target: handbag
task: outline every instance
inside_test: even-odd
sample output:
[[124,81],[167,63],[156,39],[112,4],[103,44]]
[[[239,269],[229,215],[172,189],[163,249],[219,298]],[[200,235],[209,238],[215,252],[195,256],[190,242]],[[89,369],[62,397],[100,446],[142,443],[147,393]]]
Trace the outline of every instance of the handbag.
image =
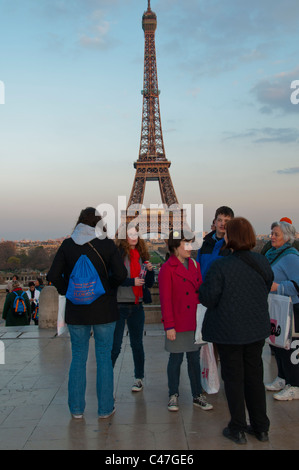
[[205,315],[207,308],[201,304],[197,304],[196,319],[196,328],[195,335],[194,344],[203,344],[201,345],[207,344],[207,342],[203,341],[202,334],[202,326]]
[[66,301],[66,297],[61,295],[59,295],[58,300],[58,308],[57,327],[57,336],[60,336],[67,331],[67,326],[65,322],[65,313]]
[[269,293],[268,298],[269,311],[271,326],[271,334],[267,340],[270,345],[286,349],[290,349],[292,338],[293,305],[290,297]]
[[201,347],[200,354],[201,380],[202,386],[206,393],[211,394],[219,393],[218,392],[220,388],[220,383],[218,369],[214,353],[213,345],[212,343],[208,343]]

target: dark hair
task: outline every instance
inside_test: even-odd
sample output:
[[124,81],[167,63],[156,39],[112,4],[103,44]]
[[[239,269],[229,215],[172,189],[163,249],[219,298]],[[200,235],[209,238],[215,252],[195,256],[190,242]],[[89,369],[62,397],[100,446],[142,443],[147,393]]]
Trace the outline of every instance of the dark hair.
[[35,283],[32,281],[31,280],[28,284],[29,287],[34,286],[35,288]]
[[169,252],[174,255],[176,249],[179,247],[182,241],[193,242],[194,242],[195,238],[194,234],[192,232],[184,230],[183,232],[174,231],[170,232],[168,241],[167,241]]
[[215,216],[214,221],[218,216],[218,215],[222,214],[229,217],[234,218],[234,213],[232,209],[230,207],[226,206],[222,206],[218,208],[215,213]]
[[[95,227],[102,218],[100,215],[96,215],[96,209],[91,207],[87,207],[87,208],[81,211],[80,215],[76,224],[76,226],[81,223],[93,227]],[[103,231],[105,232],[107,228],[103,227]]]
[[234,218],[227,222],[226,226],[226,230],[227,242],[226,248],[230,248],[235,251],[242,250],[250,250],[254,248],[256,244],[256,236],[253,228],[250,222],[246,219],[242,217]]
[[40,283],[38,284],[42,286],[43,285],[43,281],[42,278],[38,277],[37,276],[36,281],[37,281]]

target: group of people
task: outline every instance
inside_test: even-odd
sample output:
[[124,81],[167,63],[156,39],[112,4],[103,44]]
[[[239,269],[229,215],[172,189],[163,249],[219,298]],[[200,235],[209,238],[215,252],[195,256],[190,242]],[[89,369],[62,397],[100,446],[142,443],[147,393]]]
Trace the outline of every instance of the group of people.
[[[262,355],[265,339],[270,336],[271,327],[268,302],[269,292],[291,297],[294,316],[295,332],[299,332],[299,258],[298,243],[295,239],[296,231],[290,219],[283,219],[271,225],[271,244],[265,248],[263,254],[252,251],[256,244],[256,236],[253,228],[249,221],[242,217],[235,217],[231,208],[223,206],[216,210],[213,230],[205,238],[202,246],[198,253],[196,266],[190,259],[192,234],[174,240],[175,233],[171,234],[168,244],[171,255],[169,259],[162,267],[159,274],[159,283],[162,317],[166,334],[166,348],[170,353],[168,368],[169,399],[168,409],[178,411],[179,381],[180,368],[183,353],[186,352],[190,382],[194,406],[200,402],[201,387],[197,386],[196,377],[200,377],[200,365],[194,343],[195,318],[198,302],[207,308],[202,328],[202,336],[204,341],[212,343],[220,359],[222,377],[231,418],[227,426],[223,431],[223,435],[239,444],[246,444],[246,433],[253,434],[259,441],[267,441],[270,422],[267,415]],[[291,358],[292,350],[272,347],[277,363],[278,375],[271,384],[266,384],[266,390],[275,390],[274,399],[285,400],[299,399],[299,364],[294,364]],[[246,422],[246,407],[248,412],[250,423]],[[192,363],[191,359],[196,353],[198,358]],[[203,409],[212,409],[208,403]]]
[[[5,321],[5,326],[25,326],[30,324],[32,319],[35,325],[38,325],[39,311],[39,303],[40,293],[43,287],[44,287],[42,278],[38,278],[34,281],[30,281],[28,285],[28,290],[24,291],[17,275],[14,275],[11,281],[7,284],[6,293],[7,293],[2,313],[2,317]],[[21,295],[25,306],[22,314],[16,312],[14,307],[16,299],[21,298]]]
[[[263,379],[262,350],[271,330],[267,296],[272,292],[291,296],[294,308],[295,324],[299,327],[298,309],[299,299],[296,287],[299,283],[299,253],[293,245],[296,232],[290,220],[275,222],[271,229],[271,247],[263,254],[252,251],[256,243],[255,231],[249,221],[242,217],[235,217],[232,209],[223,206],[216,210],[213,231],[206,236],[195,261],[191,256],[193,233],[169,233],[168,245],[170,256],[160,269],[158,280],[161,304],[162,321],[165,329],[165,349],[170,354],[167,367],[168,387],[168,411],[179,411],[179,388],[181,363],[186,352],[193,405],[209,411],[214,407],[208,403],[201,384],[200,345],[194,344],[197,305],[201,303],[207,308],[202,329],[203,340],[213,344],[221,365],[221,372],[231,418],[223,432],[224,436],[240,444],[246,443],[246,433],[250,433],[263,442],[268,440],[269,422],[266,409],[266,394]],[[69,373],[68,398],[70,412],[74,418],[82,418],[85,409],[86,367],[91,329],[94,337],[97,367],[98,418],[107,418],[115,412],[113,388],[113,369],[121,349],[125,323],[127,322],[133,356],[135,380],[131,392],[140,392],[144,385],[144,350],[143,346],[144,312],[143,303],[150,302],[150,289],[155,279],[146,244],[134,227],[126,232],[126,236],[114,241],[97,235],[96,227],[101,218],[92,207],[82,210],[72,235],[59,248],[47,277],[62,296],[66,294],[70,277],[76,263],[81,255],[86,255],[97,270],[105,290],[104,294],[88,305],[76,305],[66,299],[65,319],[71,335],[72,359]],[[291,363],[289,351],[274,347],[279,376],[266,389],[276,391],[274,398],[281,400],[299,399],[299,366]],[[139,275],[147,261],[145,278]],[[248,411],[250,423],[246,423],[246,407]]]

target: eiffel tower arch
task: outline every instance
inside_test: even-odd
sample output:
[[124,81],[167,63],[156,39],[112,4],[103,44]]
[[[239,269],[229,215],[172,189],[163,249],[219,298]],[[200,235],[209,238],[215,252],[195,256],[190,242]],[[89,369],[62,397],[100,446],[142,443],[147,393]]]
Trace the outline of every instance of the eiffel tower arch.
[[[166,157],[163,138],[160,111],[158,80],[156,56],[155,33],[157,26],[157,16],[151,9],[150,0],[148,0],[148,7],[142,18],[142,26],[144,33],[145,41],[144,64],[143,94],[142,121],[139,154],[138,160],[134,164],[135,176],[127,208],[122,214],[121,221],[122,226],[134,220],[138,221],[139,231],[142,234],[154,232],[167,235],[174,228],[180,230],[186,227],[185,214],[179,204],[171,178],[169,170],[171,163]],[[158,181],[162,204],[160,209],[150,209],[143,206],[146,183],[150,181]]]

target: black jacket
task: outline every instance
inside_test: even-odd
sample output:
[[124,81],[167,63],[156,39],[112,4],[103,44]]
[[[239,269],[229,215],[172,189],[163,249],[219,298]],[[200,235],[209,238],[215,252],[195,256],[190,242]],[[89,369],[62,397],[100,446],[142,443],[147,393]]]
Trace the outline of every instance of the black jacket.
[[67,291],[69,278],[72,271],[77,261],[82,254],[86,254],[95,267],[99,274],[106,293],[89,305],[74,305],[67,298],[66,305],[65,319],[67,324],[84,325],[103,324],[113,322],[119,319],[116,297],[117,288],[126,278],[127,272],[118,250],[114,242],[106,238],[102,240],[96,238],[90,241],[102,257],[108,272],[108,279],[104,267],[99,257],[96,253],[87,243],[83,245],[77,245],[72,238],[64,240],[57,252],[49,272],[46,279],[53,284],[61,295],[65,295]]
[[263,273],[264,278],[254,269],[237,257],[238,253],[231,254],[215,261],[208,271],[204,282],[199,289],[199,300],[207,308],[202,331],[204,341],[223,344],[249,344],[267,338],[270,334],[270,319],[268,309],[268,296],[273,280],[273,273],[269,263],[265,257],[257,253],[251,252],[245,252],[258,266]]

